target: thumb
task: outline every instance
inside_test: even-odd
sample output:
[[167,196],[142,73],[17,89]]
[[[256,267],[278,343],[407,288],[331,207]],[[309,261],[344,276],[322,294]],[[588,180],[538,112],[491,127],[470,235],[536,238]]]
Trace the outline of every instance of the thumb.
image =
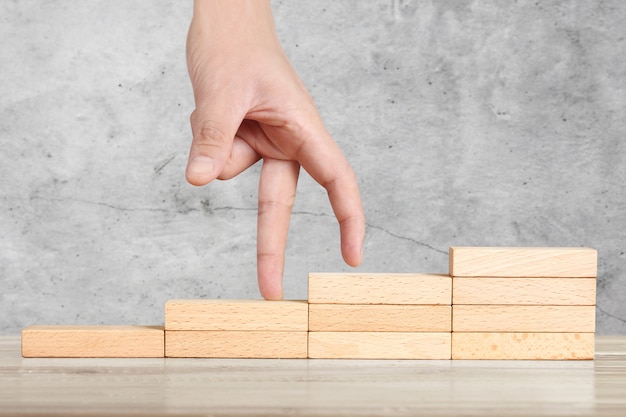
[[216,114],[210,111],[200,112],[197,107],[190,117],[193,136],[186,172],[186,179],[190,184],[199,186],[207,184],[217,178],[222,171],[232,151],[233,141],[243,117],[235,117],[231,114]]

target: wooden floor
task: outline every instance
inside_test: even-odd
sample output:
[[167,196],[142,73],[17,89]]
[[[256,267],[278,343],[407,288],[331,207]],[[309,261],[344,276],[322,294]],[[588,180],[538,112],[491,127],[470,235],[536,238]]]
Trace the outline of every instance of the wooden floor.
[[285,415],[308,416],[403,416],[407,415],[448,416],[626,416],[626,337],[597,337],[596,361],[368,361],[346,360],[232,360],[198,359],[22,359],[18,337],[0,337],[0,415],[21,416],[29,415],[142,416],[248,416]]

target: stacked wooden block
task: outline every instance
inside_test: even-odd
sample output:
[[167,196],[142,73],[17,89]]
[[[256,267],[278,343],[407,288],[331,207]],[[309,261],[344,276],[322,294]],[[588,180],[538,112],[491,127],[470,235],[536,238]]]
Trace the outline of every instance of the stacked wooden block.
[[222,300],[171,300],[166,303],[165,312],[165,356],[172,357],[225,358],[307,358],[308,306],[306,301]]
[[22,356],[27,357],[70,358],[155,358],[164,356],[164,330],[162,326],[42,326],[36,325],[25,328],[22,332]]
[[451,277],[444,275],[420,274],[333,274],[311,273],[309,279],[309,358],[399,359],[450,359],[451,331]]
[[448,275],[426,274],[370,274],[310,273],[309,278],[309,301],[217,300],[170,300],[165,307],[165,326],[31,326],[22,331],[22,354],[26,357],[176,357],[199,358],[321,358],[390,359],[593,359],[594,347],[597,254],[595,250],[583,248],[482,248],[454,247],[450,250],[450,270]]
[[596,250],[581,248],[450,248],[450,273],[453,283],[453,314],[452,359],[592,359],[594,354],[595,311],[597,256]]

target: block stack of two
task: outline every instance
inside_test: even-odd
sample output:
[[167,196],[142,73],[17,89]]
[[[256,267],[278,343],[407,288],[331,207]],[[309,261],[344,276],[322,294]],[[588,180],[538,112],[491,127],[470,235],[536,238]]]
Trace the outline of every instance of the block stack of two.
[[308,306],[306,301],[223,300],[169,300],[165,307],[165,357],[202,358],[307,358],[308,328]]
[[362,273],[356,274],[334,273],[310,273],[309,278],[309,358],[366,359],[451,359],[451,277],[446,275],[424,274],[390,274]]
[[511,359],[552,360],[593,359],[594,347],[597,251],[586,248],[450,248],[450,273],[453,283],[453,306],[452,359]]

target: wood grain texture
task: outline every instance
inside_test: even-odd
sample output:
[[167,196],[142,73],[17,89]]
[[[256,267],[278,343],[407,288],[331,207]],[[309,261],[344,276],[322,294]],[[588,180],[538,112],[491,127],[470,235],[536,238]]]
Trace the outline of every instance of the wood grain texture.
[[626,336],[596,336],[595,361],[482,361],[462,360],[446,361],[304,360],[210,359],[66,359],[24,360],[20,355],[20,338],[15,336],[2,336],[0,340],[0,416],[92,417],[117,416],[123,417],[206,416],[288,416],[311,417],[349,416],[362,417],[464,416],[499,417],[544,417],[548,416],[623,417],[626,413]]
[[344,359],[451,359],[451,333],[421,332],[309,332],[309,358]]
[[594,333],[474,333],[454,332],[452,336],[452,359],[461,360],[487,359],[504,360],[590,360],[594,358]]
[[226,330],[259,331],[308,331],[308,305],[306,301],[276,301],[254,300],[169,300],[165,306],[165,330],[207,330],[211,331]]
[[525,306],[503,305],[453,305],[453,332],[552,332],[583,333],[595,331],[595,306]]
[[385,305],[309,304],[309,331],[327,331],[331,332],[346,331],[371,332],[375,331],[386,332],[451,332],[451,306],[433,305]]
[[498,304],[503,305],[596,305],[596,278],[489,278],[453,277],[453,304],[480,305]]
[[164,328],[159,326],[30,326],[22,330],[22,356],[31,358],[35,357],[60,358],[146,358],[164,357]]
[[472,247],[451,247],[449,257],[449,272],[451,276],[474,277],[597,277],[597,251],[589,248],[554,248]]
[[309,273],[309,303],[338,304],[412,304],[451,305],[452,289],[451,279],[448,275],[434,274],[395,274],[373,273]]
[[307,358],[307,331],[301,331],[296,332],[282,331],[166,331],[166,339],[165,353],[167,357],[188,358]]

